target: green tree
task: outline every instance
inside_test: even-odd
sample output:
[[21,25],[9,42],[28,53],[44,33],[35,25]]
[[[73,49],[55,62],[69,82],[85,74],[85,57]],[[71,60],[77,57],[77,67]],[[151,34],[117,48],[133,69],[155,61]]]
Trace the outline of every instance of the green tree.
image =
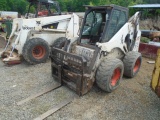
[[[137,4],[141,4],[144,3],[149,4],[160,3],[160,0],[57,0],[59,3],[62,11],[74,12],[78,12],[81,11],[79,12],[85,11],[84,5],[105,5],[114,4],[126,7]],[[7,11],[17,11],[22,14],[26,13],[27,8],[28,10],[29,2],[28,4],[27,0],[0,0],[0,10]]]
[[7,2],[6,0],[0,0],[0,10],[2,11],[6,11],[8,9]]
[[160,0],[143,0],[144,4],[145,3],[151,4],[160,3]]
[[16,11],[22,14],[24,14],[26,12],[26,8],[28,4],[29,3],[25,0],[0,0],[0,11]]

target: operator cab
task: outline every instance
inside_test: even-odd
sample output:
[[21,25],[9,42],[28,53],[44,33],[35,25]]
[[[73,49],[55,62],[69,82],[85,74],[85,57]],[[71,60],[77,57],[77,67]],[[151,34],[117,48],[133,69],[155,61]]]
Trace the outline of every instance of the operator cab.
[[97,7],[91,6],[85,6],[87,10],[86,10],[84,19],[80,35],[79,44],[84,44],[95,45],[97,41],[98,42],[108,42],[119,30],[127,21],[128,19],[128,9],[126,8],[114,5],[109,5],[111,6],[95,6]]
[[48,16],[61,15],[61,11],[59,5],[60,4],[56,1],[50,0],[28,0],[28,2],[30,2],[29,8],[27,14],[25,16],[26,18],[30,18],[28,17],[32,18],[43,17]]

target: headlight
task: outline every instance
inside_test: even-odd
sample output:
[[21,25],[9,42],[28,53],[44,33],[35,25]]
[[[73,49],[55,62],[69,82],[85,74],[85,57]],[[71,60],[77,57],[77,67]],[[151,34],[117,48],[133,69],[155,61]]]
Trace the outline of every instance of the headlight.
[[0,21],[4,19],[0,17]]

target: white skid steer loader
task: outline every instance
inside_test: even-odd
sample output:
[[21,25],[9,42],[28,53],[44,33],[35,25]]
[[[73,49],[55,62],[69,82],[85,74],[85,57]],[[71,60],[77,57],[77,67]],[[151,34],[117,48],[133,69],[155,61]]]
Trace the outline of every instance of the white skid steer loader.
[[[12,32],[11,33],[9,37],[8,42],[5,48],[1,53],[1,57],[3,58],[3,62],[7,63],[8,64],[12,64],[19,63],[21,59],[21,55],[28,63],[33,64],[37,64],[43,62],[45,62],[49,56],[50,51],[50,47],[54,42],[56,39],[64,41],[66,37],[67,38],[69,39],[78,37],[79,23],[79,18],[76,14],[72,13],[74,14],[63,15],[49,16],[41,16],[37,18],[25,19],[21,18],[17,18],[13,20]],[[46,0],[38,0],[43,2]]]
[[99,87],[104,91],[111,92],[116,89],[120,82],[122,78],[123,74],[128,77],[134,77],[138,72],[140,68],[142,59],[141,55],[138,51],[140,41],[141,33],[139,29],[139,19],[140,15],[139,12],[135,13],[129,20],[128,17],[128,9],[120,6],[112,5],[108,5],[104,6],[86,6],[86,10],[80,32],[79,37],[75,42],[68,40],[65,41],[71,44],[64,44],[64,46],[60,46],[60,41],[57,49],[58,44],[52,47],[51,53],[52,71],[52,76],[58,80],[60,84],[65,84],[69,87],[76,91],[77,95],[83,95],[89,91],[92,87],[95,81]]

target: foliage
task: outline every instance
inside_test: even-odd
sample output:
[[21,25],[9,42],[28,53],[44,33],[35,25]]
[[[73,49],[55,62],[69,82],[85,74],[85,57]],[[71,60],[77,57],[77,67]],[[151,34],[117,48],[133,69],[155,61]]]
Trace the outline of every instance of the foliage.
[[0,10],[4,10],[4,11],[8,9],[10,7],[7,7],[7,1],[5,0],[0,0]]
[[26,11],[28,3],[26,0],[0,0],[0,11],[17,11],[22,14],[24,14]]
[[[126,7],[137,4],[148,3],[160,3],[160,0],[57,0],[60,4],[61,10],[63,11],[74,12],[72,11],[77,12],[81,12],[85,10],[85,7],[82,6],[87,5],[101,5],[114,4]],[[27,0],[0,0],[0,11],[17,11],[22,14],[25,14],[26,13],[29,6],[29,2],[28,4]],[[159,13],[160,13],[160,11],[156,11]],[[34,9],[33,7],[32,9]]]
[[82,6],[85,5],[105,5],[114,4],[122,6],[127,7],[131,5],[143,3],[143,0],[59,0],[62,11],[72,11],[81,12],[85,10],[86,9]]
[[141,42],[145,43],[149,43],[150,39],[149,39],[145,37],[141,37]]

